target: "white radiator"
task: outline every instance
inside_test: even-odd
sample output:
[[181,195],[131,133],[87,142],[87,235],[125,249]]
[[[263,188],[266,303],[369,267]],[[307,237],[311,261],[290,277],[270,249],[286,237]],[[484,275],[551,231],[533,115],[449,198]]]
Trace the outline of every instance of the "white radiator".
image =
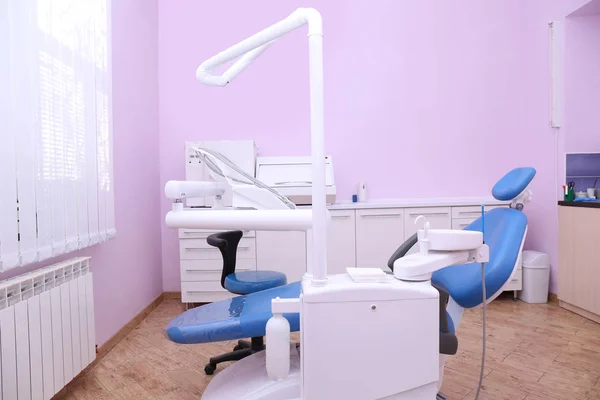
[[0,282],[0,400],[48,400],[62,388],[95,359],[95,330],[92,275],[89,258],[76,258]]

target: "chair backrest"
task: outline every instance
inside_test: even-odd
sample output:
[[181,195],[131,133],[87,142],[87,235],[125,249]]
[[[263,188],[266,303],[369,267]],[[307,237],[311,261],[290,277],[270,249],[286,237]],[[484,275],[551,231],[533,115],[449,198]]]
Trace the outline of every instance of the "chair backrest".
[[229,275],[235,272],[237,248],[240,241],[243,235],[243,231],[233,231],[221,232],[210,235],[207,238],[207,243],[210,245],[219,249],[222,255],[223,261],[223,266],[221,280],[222,287],[225,288],[225,278]]
[[[485,213],[485,221],[480,217],[464,229],[466,230],[481,231],[484,222],[484,240],[490,250],[490,260],[485,265],[486,297],[491,298],[509,282],[515,268],[525,236],[527,227],[527,217],[520,211],[508,208],[498,208]],[[481,268],[480,264],[471,263],[462,265],[449,267],[435,272],[432,277],[432,282],[449,292],[450,296],[461,306],[465,308],[472,308],[482,303],[482,291]]]

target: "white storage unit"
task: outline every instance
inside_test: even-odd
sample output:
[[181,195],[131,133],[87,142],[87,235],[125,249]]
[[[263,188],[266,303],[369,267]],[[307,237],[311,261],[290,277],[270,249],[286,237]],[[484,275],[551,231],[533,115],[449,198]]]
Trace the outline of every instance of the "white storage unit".
[[[336,204],[329,207],[332,219],[328,234],[327,257],[329,274],[344,273],[347,267],[369,267],[386,268],[388,259],[397,248],[419,228],[413,223],[419,215],[424,215],[429,221],[432,228],[462,229],[481,215],[481,204],[485,204],[486,211],[499,207],[507,207],[509,203],[486,198],[467,199],[418,199]],[[239,244],[236,270],[241,271],[256,269],[281,271],[286,274],[288,282],[299,281],[305,273],[310,251],[305,232],[262,232],[247,231]],[[215,231],[179,229],[182,290],[182,301],[187,302],[207,302],[219,300],[234,296],[222,288],[220,284],[222,261],[219,250],[206,244],[206,237]],[[523,274],[520,263],[507,290],[521,290]]]
[[297,231],[258,231],[256,237],[257,251],[256,255],[257,267],[258,270],[266,270],[282,272],[286,275],[288,282],[300,281],[306,270],[307,255],[306,246],[306,233]]
[[356,266],[363,268],[367,267],[384,268],[389,258],[400,244],[405,240],[403,215],[405,210],[401,208],[382,208],[380,209],[361,209],[356,211]]
[[354,249],[356,248],[355,217],[355,210],[331,210],[331,223],[328,234],[327,258],[328,266],[328,273],[333,274],[345,273],[347,267],[356,267],[356,257]]
[[[212,231],[197,229],[179,229],[180,264],[182,303],[199,303],[217,301],[235,296],[221,287],[220,281],[223,264],[221,253],[217,248],[208,245],[206,238],[217,231]],[[256,270],[256,231],[245,231],[244,236],[239,243],[236,264],[236,271]]]

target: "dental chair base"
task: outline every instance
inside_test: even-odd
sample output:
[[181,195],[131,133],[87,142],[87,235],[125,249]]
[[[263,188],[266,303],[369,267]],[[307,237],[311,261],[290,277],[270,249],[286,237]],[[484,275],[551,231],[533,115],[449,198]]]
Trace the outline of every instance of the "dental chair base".
[[277,381],[271,380],[266,373],[265,352],[256,353],[228,367],[214,378],[205,390],[202,400],[269,400],[316,399],[373,400],[377,399],[396,400],[432,400],[436,398],[439,375],[439,292],[428,282],[405,282],[392,277],[384,283],[356,283],[346,274],[329,276],[327,287],[314,287],[304,280],[301,301],[301,347],[291,346],[290,371],[287,378]]

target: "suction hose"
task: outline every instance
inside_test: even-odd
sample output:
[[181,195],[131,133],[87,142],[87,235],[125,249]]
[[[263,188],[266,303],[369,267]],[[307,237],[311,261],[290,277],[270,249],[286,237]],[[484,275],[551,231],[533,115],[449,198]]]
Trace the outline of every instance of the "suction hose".
[[[483,301],[482,305],[483,315],[483,329],[482,352],[482,356],[480,374],[475,400],[479,400],[480,390],[481,390],[484,373],[485,362],[486,346],[486,304],[487,300],[485,278],[485,263],[481,263],[482,279],[482,285]],[[481,208],[482,212],[482,234],[484,234],[485,221],[484,206],[483,204]],[[483,240],[484,244],[485,244],[485,239]]]

